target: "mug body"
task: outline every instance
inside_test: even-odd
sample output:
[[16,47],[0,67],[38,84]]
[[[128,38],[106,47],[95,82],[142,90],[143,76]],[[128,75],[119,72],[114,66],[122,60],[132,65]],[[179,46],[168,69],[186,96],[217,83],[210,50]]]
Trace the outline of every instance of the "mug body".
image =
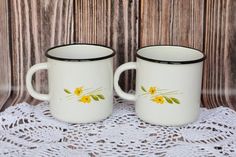
[[137,116],[148,123],[170,126],[177,126],[186,124],[194,121],[198,118],[200,105],[202,74],[202,67],[205,56],[197,50],[176,46],[153,46],[149,47],[143,48],[137,52],[136,95],[136,101],[135,108]]
[[48,67],[49,89],[49,100],[50,110],[53,116],[58,119],[64,121],[72,123],[82,123],[93,122],[101,120],[106,118],[112,113],[113,103],[113,60],[112,56],[115,54],[113,50],[105,47],[94,45],[77,44],[75,45],[60,46],[48,50],[46,54],[48,58]]

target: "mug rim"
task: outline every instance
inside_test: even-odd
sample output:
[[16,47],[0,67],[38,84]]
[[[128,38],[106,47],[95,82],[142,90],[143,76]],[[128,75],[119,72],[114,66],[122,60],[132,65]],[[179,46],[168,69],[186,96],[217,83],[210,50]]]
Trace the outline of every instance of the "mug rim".
[[[206,56],[203,52],[198,49],[186,46],[178,45],[150,45],[142,47],[138,49],[137,49],[136,53],[136,57],[140,59],[146,60],[147,61],[159,63],[166,64],[191,64],[200,62],[204,61],[207,57]],[[137,53],[141,50],[145,48],[152,47],[165,47],[163,46],[168,47],[166,46],[173,47],[187,48],[190,49],[195,50],[202,54],[202,57],[198,59],[189,60],[185,61],[177,61],[165,60],[161,60],[149,58],[143,56]]]
[[[76,61],[80,62],[87,61],[94,61],[103,60],[109,58],[110,58],[116,55],[116,53],[114,49],[110,47],[104,45],[88,43],[72,43],[68,44],[64,44],[58,45],[51,47],[46,50],[45,55],[46,57],[51,59],[63,61]],[[111,54],[100,57],[90,58],[67,58],[57,57],[49,54],[49,51],[54,49],[62,47],[72,46],[74,45],[85,45],[96,46],[106,48],[111,50],[112,52]]]

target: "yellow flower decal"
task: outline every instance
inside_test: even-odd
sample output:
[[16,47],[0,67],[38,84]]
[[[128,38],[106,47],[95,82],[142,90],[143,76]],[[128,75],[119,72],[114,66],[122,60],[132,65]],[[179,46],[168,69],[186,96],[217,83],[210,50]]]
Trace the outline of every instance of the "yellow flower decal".
[[157,91],[156,87],[150,87],[149,89],[149,93],[152,95],[154,95],[156,92]]
[[76,96],[80,96],[83,91],[83,87],[79,87],[78,89],[77,87],[74,91],[74,93]]
[[91,100],[90,96],[83,96],[80,100],[80,102],[87,104],[88,104],[92,101]]
[[151,100],[154,102],[159,104],[163,104],[164,102],[164,97],[162,96],[156,96]]
[[100,101],[105,99],[104,95],[101,93],[102,89],[100,88],[94,89],[96,90],[91,90],[85,89],[82,86],[78,87],[71,91],[74,91],[72,92],[68,89],[64,89],[64,91],[67,95],[67,98],[70,99],[75,99],[80,102],[84,104],[89,104],[93,101]]
[[162,104],[167,103],[172,104],[176,103],[174,104],[180,104],[179,98],[178,100],[177,98],[173,96],[180,93],[177,92],[179,91],[172,91],[165,89],[160,89],[154,86],[152,86],[148,88],[147,87],[148,91],[144,86],[141,86],[141,91],[142,89],[143,94],[140,95],[143,96],[148,96],[146,95],[150,96],[150,100],[155,103],[158,104]]

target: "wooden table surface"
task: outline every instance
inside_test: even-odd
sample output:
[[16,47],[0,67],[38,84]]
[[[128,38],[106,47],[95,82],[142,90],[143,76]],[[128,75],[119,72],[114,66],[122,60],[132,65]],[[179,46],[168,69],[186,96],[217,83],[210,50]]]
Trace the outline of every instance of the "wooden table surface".
[[[202,102],[203,106],[210,108],[222,105],[236,109],[236,38],[236,13],[235,15],[236,4],[236,0],[39,0],[1,0],[0,4],[0,107],[3,110],[7,107],[23,101],[35,104],[39,102],[28,95],[25,86],[25,75],[30,66],[36,63],[45,62],[46,58],[44,55],[45,50],[55,45],[78,42],[89,43],[95,43],[110,46],[116,50],[117,54],[114,60],[114,69],[121,64],[130,61],[135,61],[135,53],[136,49],[147,45],[160,44],[189,46],[201,50],[207,55],[207,59],[204,64],[204,70],[202,96]],[[36,74],[34,81],[35,87],[38,91],[47,93],[47,73],[44,71]],[[121,84],[125,90],[134,89],[135,83],[135,71],[126,72],[122,75]]]

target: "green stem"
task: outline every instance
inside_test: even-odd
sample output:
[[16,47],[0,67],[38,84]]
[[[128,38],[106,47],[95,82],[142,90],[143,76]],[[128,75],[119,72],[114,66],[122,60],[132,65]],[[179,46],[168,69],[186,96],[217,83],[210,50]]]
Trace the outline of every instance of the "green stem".
[[157,95],[176,95],[180,93],[178,93],[160,93]]
[[162,91],[167,90],[169,89],[161,89],[157,88],[157,91]]
[[92,88],[87,88],[82,91],[85,91],[90,90]]
[[[70,99],[74,98],[78,98],[79,99],[85,95],[89,95],[94,93],[97,92],[101,91],[101,88],[98,88],[90,92],[84,93],[86,94],[82,94],[79,96],[77,96],[73,94],[68,95],[67,98],[72,98]],[[84,91],[88,90],[90,89],[84,89]]]
[[75,96],[72,94],[68,95],[65,97],[69,98]]
[[72,94],[70,95],[68,95],[67,98],[69,100],[76,98],[76,96]]
[[90,92],[88,92],[84,94],[83,93],[83,97],[85,95],[90,95],[94,93],[99,92],[103,89],[102,88],[98,88]]
[[176,91],[168,91],[170,92],[166,92],[160,93],[162,92],[158,93],[159,95],[172,94],[178,94],[180,92]]

